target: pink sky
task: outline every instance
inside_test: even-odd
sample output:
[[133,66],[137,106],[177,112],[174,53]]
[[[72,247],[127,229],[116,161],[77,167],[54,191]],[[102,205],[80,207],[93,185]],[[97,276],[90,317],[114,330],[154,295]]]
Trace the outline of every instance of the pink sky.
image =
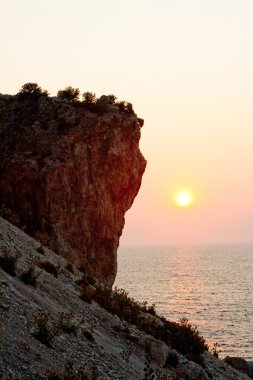
[[[121,244],[179,244],[253,241],[252,227],[253,223],[253,116],[252,108],[253,94],[253,50],[252,46],[253,26],[253,0],[221,0],[217,1],[189,0],[168,1],[130,0],[126,3],[113,0],[92,2],[59,0],[50,1],[18,0],[9,1],[3,0],[0,7],[1,71],[1,93],[16,93],[25,82],[37,82],[53,95],[61,88],[70,85],[80,88],[81,92],[91,91],[99,95],[112,93],[133,103],[135,111],[146,121],[142,131],[141,149],[148,162],[141,189],[131,209],[127,214]],[[171,200],[174,193],[181,186],[190,187],[194,193],[196,201],[189,209],[178,209]]]

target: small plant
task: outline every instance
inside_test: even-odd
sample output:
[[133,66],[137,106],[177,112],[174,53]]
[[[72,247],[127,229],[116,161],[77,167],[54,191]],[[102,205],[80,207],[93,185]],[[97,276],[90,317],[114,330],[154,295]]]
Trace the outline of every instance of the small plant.
[[134,112],[132,104],[128,102],[124,101],[121,101],[116,103],[120,112],[125,112],[123,113],[135,115],[135,112]]
[[76,281],[76,284],[81,287],[81,292],[79,297],[84,301],[88,303],[91,303],[93,298],[96,291],[96,289],[94,286],[96,283],[96,279],[95,281],[94,277],[84,274],[83,274],[82,278]]
[[129,347],[125,349],[121,352],[121,356],[122,356],[125,361],[126,359],[126,362],[129,362],[129,359],[133,351],[132,352],[131,346],[131,344]]
[[85,286],[90,285],[95,286],[97,281],[96,280],[94,277],[88,274],[84,273],[82,277],[76,281],[76,283],[77,285],[82,287]]
[[128,293],[123,289],[119,289],[115,286],[114,292],[102,285],[96,285],[96,291],[94,295],[94,300],[97,302],[108,311],[119,316],[119,318],[123,319],[128,322],[133,324],[137,323],[138,317],[140,312],[149,313],[149,310],[152,310],[152,312],[155,312],[153,304],[151,308],[148,307],[146,302],[141,303],[129,297]]
[[73,321],[73,317],[75,316],[71,313],[67,313],[63,312],[60,315],[60,321],[59,323],[62,330],[64,332],[68,334],[72,334],[77,335],[78,329],[82,321],[78,324],[75,324]]
[[30,268],[19,277],[22,282],[26,284],[30,285],[34,287],[36,287],[36,283],[37,279],[40,274],[40,272],[36,272],[35,267],[33,264]]
[[210,353],[217,358],[219,358],[219,355],[221,351],[219,348],[219,346],[218,342],[216,342],[212,345],[214,346],[212,348],[211,346]]
[[0,256],[0,267],[6,272],[12,276],[15,276],[16,274],[16,266],[17,260],[20,256],[20,254],[17,254],[13,256],[9,250],[7,248],[3,247],[1,250],[3,251],[3,256]]
[[200,336],[196,326],[193,327],[186,318],[180,319],[180,324],[173,322],[166,322],[168,329],[169,334],[168,337],[168,343],[175,349],[184,355],[190,360],[194,361],[202,365],[203,364],[203,360],[201,356],[203,352],[208,350],[208,346],[204,338]]
[[58,278],[58,270],[54,264],[48,261],[43,261],[38,264],[41,269],[43,269],[50,274],[51,274],[56,278]]
[[91,303],[94,296],[94,289],[89,285],[85,286],[83,286],[81,292],[79,296],[82,300],[88,303]]
[[61,329],[59,325],[60,324],[55,324],[49,323],[50,313],[45,311],[39,311],[35,316],[36,327],[36,331],[32,334],[35,338],[48,347],[51,348],[51,343],[54,337],[60,333]]
[[37,231],[35,234],[34,238],[40,243],[41,243],[41,245],[45,246],[49,246],[50,237],[48,233],[44,232]]

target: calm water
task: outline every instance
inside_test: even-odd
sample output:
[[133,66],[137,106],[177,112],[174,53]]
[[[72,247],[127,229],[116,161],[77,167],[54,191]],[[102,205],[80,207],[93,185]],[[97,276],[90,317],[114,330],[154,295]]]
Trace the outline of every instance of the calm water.
[[201,334],[207,339],[209,343],[218,342],[222,351],[219,357],[229,356],[241,356],[247,359],[253,360],[253,244],[250,245],[233,245],[182,247],[124,247],[119,249],[118,260],[118,273],[115,285],[128,291],[131,296],[140,301],[146,300],[150,303],[155,303],[158,313],[173,321],[178,321],[184,317],[197,326]]

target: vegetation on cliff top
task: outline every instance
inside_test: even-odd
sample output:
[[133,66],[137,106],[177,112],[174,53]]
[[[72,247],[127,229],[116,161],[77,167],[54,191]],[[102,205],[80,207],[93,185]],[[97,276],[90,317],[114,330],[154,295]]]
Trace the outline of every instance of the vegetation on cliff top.
[[[71,86],[67,86],[66,88],[62,89],[57,92],[57,98],[70,102],[77,106],[83,106],[91,112],[102,114],[108,111],[109,106],[115,106],[119,112],[123,112],[130,115],[136,115],[134,111],[131,103],[124,101],[117,101],[117,97],[114,95],[103,95],[98,99],[95,94],[91,92],[84,92],[82,95],[82,100],[80,100],[80,92],[79,88],[74,88]],[[25,99],[30,98],[36,100],[42,96],[48,97],[50,93],[46,90],[44,90],[36,83],[31,82],[23,85],[17,95],[18,99]]]

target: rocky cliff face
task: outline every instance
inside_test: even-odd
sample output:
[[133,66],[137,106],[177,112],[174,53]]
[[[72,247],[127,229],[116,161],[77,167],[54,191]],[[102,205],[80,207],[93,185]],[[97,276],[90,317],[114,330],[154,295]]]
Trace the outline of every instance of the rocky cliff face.
[[45,243],[67,259],[110,286],[114,283],[117,267],[117,250],[124,223],[124,214],[130,208],[139,189],[146,162],[139,149],[140,129],[144,122],[135,115],[120,110],[115,104],[108,104],[96,112],[90,112],[83,104],[42,96],[37,98],[31,97],[20,98],[16,96],[6,96],[0,95],[0,206],[8,207],[17,214],[24,229],[33,236],[42,237]]

